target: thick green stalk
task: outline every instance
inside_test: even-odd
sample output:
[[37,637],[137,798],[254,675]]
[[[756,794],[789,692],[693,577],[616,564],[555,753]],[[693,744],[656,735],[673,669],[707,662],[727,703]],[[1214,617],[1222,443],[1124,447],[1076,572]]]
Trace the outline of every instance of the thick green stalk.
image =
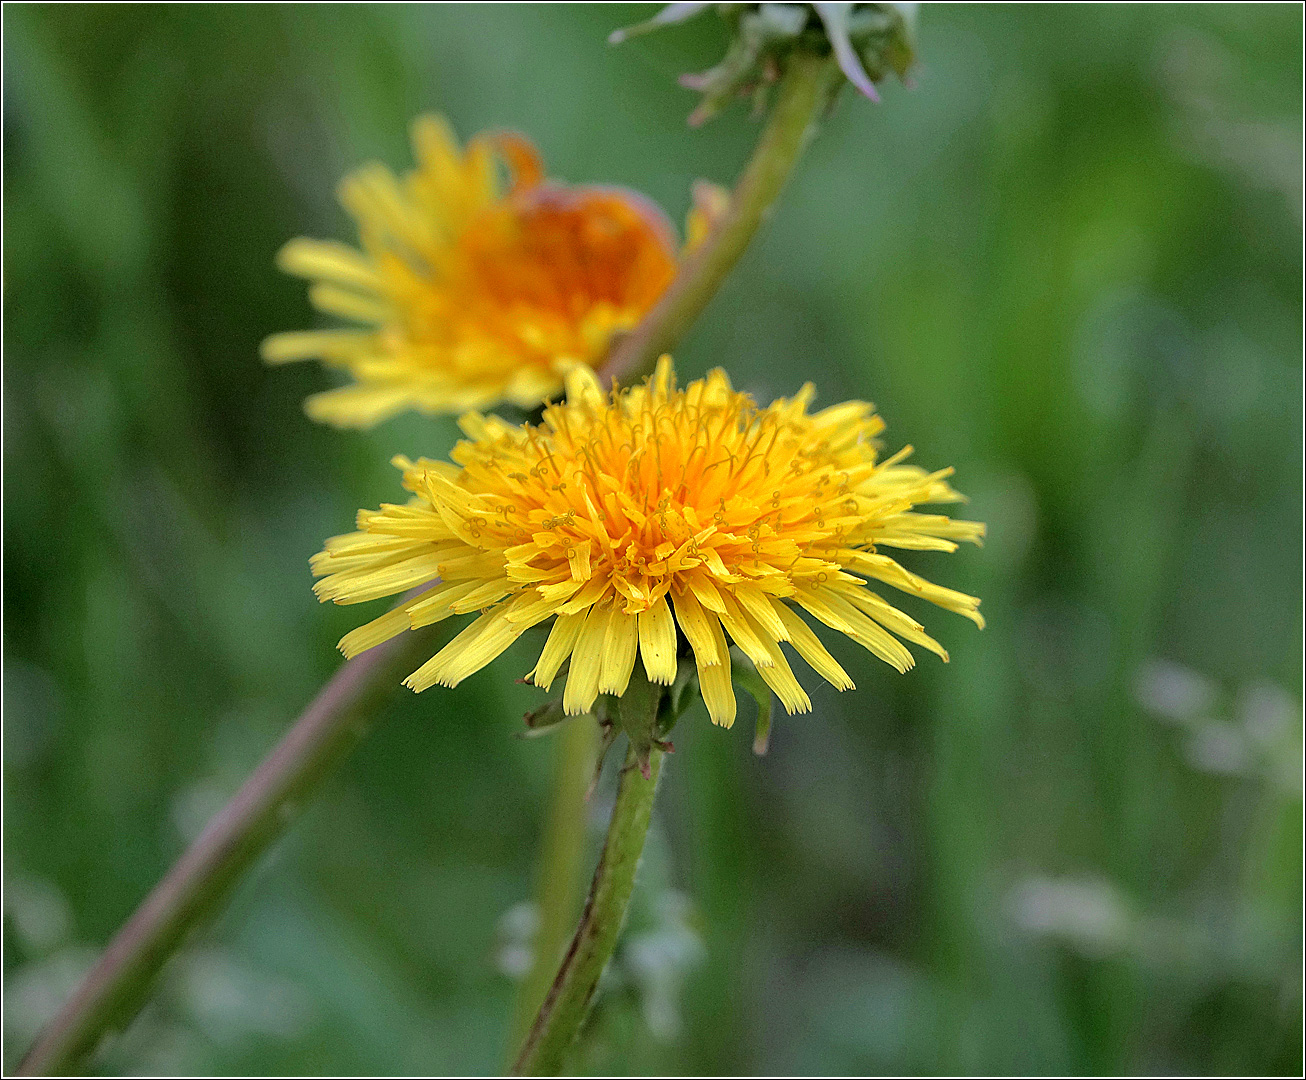
[[605,844],[576,933],[512,1071],[515,1075],[554,1075],[561,1071],[563,1061],[587,1014],[597,982],[614,949],[624,921],[650,820],[663,752],[655,747],[649,757],[649,777],[643,776],[634,746],[627,753]]
[[[812,134],[814,123],[841,83],[834,60],[797,52],[789,59],[770,118],[733,192],[727,210],[698,251],[691,256],[667,292],[633,332],[616,346],[602,370],[604,377],[628,383],[651,371],[660,356],[677,345],[719,288],[770,211]],[[623,923],[647,829],[663,752],[645,745],[649,775],[641,773],[639,752],[633,744],[626,760],[605,846],[577,932],[522,1048],[512,1072],[523,1076],[557,1073],[586,1016],[596,984],[616,944]],[[626,698],[632,697],[642,679],[638,669]],[[652,695],[653,717],[660,696]]]
[[599,730],[593,717],[581,717],[564,723],[556,736],[555,780],[552,805],[543,841],[536,894],[539,915],[532,968],[519,989],[509,1045],[514,1053],[523,1041],[550,986],[569,933],[575,921],[583,894],[583,864],[585,848],[585,799],[594,773]]
[[420,642],[430,642],[427,634],[409,632],[359,655],[343,664],[273,750],[174,865],[124,925],[60,1012],[48,1023],[18,1068],[19,1075],[62,1075],[74,1073],[107,1033],[125,1028],[146,1001],[156,975],[192,929],[213,912],[230,887],[287,827],[317,784],[364,735],[370,710],[362,708],[371,689],[387,682]]
[[796,52],[789,58],[769,120],[733,192],[727,210],[700,248],[689,258],[667,292],[629,336],[616,347],[603,368],[603,375],[628,383],[652,371],[658,358],[676,346],[719,288],[772,208],[812,134],[814,122],[830,101],[842,78],[834,59]]

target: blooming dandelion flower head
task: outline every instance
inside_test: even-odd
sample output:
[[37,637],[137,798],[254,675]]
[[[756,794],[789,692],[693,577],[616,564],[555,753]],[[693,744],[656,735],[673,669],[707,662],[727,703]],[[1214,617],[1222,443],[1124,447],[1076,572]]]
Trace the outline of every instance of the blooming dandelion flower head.
[[[426,115],[414,123],[412,135],[417,167],[401,179],[377,163],[349,175],[340,186],[340,200],[358,223],[362,251],[334,241],[293,239],[277,257],[283,270],[312,280],[309,299],[321,311],[354,322],[358,327],[275,334],[264,342],[263,357],[271,363],[317,358],[348,371],[354,384],[309,398],[306,409],[313,418],[340,426],[367,427],[408,408],[430,413],[486,408],[503,400],[528,408],[561,390],[563,371],[572,366],[600,363],[615,334],[631,329],[668,287],[677,266],[675,231],[657,206],[635,192],[605,187],[568,187],[544,180],[542,161],[531,144],[518,135],[480,135],[461,150],[445,120]],[[504,191],[500,166],[511,172],[511,185]]]
[[455,685],[496,658],[530,626],[554,620],[530,681],[547,689],[569,660],[563,703],[568,715],[589,711],[599,694],[622,695],[639,660],[651,681],[666,684],[674,679],[682,636],[693,656],[712,721],[729,727],[736,715],[728,642],[744,653],[790,713],[808,711],[811,702],[790,668],[784,642],[838,690],[854,685],[799,612],[853,639],[901,672],[914,665],[905,641],[948,656],[922,626],[872,589],[870,582],[886,584],[982,623],[977,598],[936,585],[904,569],[882,549],[955,550],[957,541],[980,541],[984,525],[914,510],[919,505],[960,500],[946,481],[951,469],[932,473],[903,462],[911,447],[880,461],[875,440],[884,425],[868,403],[852,401],[809,414],[812,386],[761,409],[718,371],[677,390],[670,360],[664,357],[649,382],[605,395],[591,369],[578,367],[566,376],[566,402],[548,406],[539,425],[516,426],[471,412],[459,421],[468,438],[456,444],[451,463],[397,458],[411,501],[358,514],[358,532],[333,538],[312,561],[318,596],[344,604],[373,600],[435,580],[432,588],[344,637],[340,647],[351,656],[401,632],[461,613],[482,614],[405,681],[413,690]]

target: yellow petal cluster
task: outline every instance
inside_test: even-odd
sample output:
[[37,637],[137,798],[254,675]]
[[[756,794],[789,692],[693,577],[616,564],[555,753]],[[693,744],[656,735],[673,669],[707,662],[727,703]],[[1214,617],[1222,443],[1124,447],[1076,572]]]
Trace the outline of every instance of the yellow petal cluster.
[[[412,125],[416,168],[400,179],[379,163],[365,166],[341,182],[340,201],[358,223],[361,250],[333,241],[294,239],[277,256],[281,269],[312,281],[309,297],[316,308],[356,326],[275,334],[263,343],[263,359],[276,363],[316,358],[348,372],[353,384],[310,397],[305,408],[314,419],[345,427],[367,427],[407,409],[435,413],[487,408],[504,400],[528,408],[561,391],[563,373],[571,366],[601,363],[615,334],[631,329],[666,290],[677,268],[675,231],[660,210],[642,195],[614,187],[570,187],[546,181],[538,153],[523,137],[506,134],[481,135],[461,149],[444,119],[424,115]],[[504,171],[513,177],[505,191]]]
[[621,695],[638,659],[652,682],[670,683],[686,646],[694,658],[711,720],[729,727],[736,713],[728,644],[744,653],[790,713],[808,711],[811,701],[790,668],[785,643],[835,688],[854,685],[801,613],[847,636],[902,672],[914,665],[905,641],[948,656],[922,626],[872,589],[871,582],[887,585],[982,623],[977,598],[934,584],[901,567],[885,549],[955,551],[958,541],[979,542],[985,526],[914,508],[961,500],[946,481],[952,470],[932,472],[904,463],[910,447],[880,461],[876,439],[884,425],[868,403],[851,401],[809,414],[812,386],[762,409],[717,371],[678,390],[669,358],[664,358],[645,384],[604,394],[591,369],[575,368],[566,378],[566,401],[548,406],[539,425],[511,426],[495,416],[464,415],[451,463],[397,458],[410,501],[359,513],[356,532],[331,539],[312,562],[319,598],[347,604],[379,599],[434,581],[432,588],[344,637],[340,647],[350,657],[405,630],[461,614],[481,614],[405,681],[414,690],[457,684],[495,659],[531,626],[554,620],[530,680],[547,689],[569,662],[563,700],[568,715],[589,711],[600,693]]

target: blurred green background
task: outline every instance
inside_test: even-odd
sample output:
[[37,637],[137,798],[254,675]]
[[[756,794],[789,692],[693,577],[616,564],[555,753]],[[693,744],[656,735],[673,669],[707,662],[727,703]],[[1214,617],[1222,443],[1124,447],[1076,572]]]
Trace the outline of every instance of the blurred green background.
[[[622,1072],[1301,1073],[1301,11],[1294,5],[1126,7],[924,7],[916,88],[887,87],[880,107],[845,93],[769,225],[677,355],[685,378],[719,364],[764,402],[814,379],[823,403],[869,397],[922,465],[950,465],[991,537],[984,549],[904,560],[939,581],[983,596],[988,629],[914,607],[954,656],[901,677],[845,641],[831,642],[860,689],[814,688],[814,714],[779,721],[769,757],[754,758],[748,722],[721,732],[698,709],[678,729],[633,922],[604,991],[581,1069]],[[392,453],[445,455],[454,425],[409,416],[362,435],[312,425],[300,403],[331,378],[313,364],[270,370],[256,359],[262,336],[312,324],[302,285],[275,272],[272,255],[292,235],[353,238],[332,194],[338,176],[369,157],[406,168],[408,119],[428,108],[447,113],[462,135],[508,125],[536,139],[555,177],[639,187],[682,221],[695,177],[732,181],[758,130],[742,105],[698,132],[684,126],[694,99],[674,78],[716,61],[724,36],[713,15],[613,50],[604,37],[651,6],[10,6],[4,12],[4,883],[4,1062],[11,1067],[91,958],[339,663],[333,644],[360,614],[315,603],[306,560],[360,508],[400,496]],[[534,692],[510,681],[529,667],[532,640],[454,691],[392,692],[372,734],[292,831],[240,886],[226,912],[168,969],[154,1003],[96,1062],[103,1072],[486,1073],[501,1067],[555,746],[512,738]]]

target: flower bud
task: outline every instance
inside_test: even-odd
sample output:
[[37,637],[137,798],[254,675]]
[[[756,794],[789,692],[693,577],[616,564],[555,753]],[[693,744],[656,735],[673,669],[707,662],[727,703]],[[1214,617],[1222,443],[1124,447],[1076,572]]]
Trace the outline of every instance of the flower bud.
[[682,75],[681,84],[702,93],[703,98],[688,120],[696,126],[711,118],[737,96],[753,95],[756,108],[763,108],[768,87],[779,78],[790,55],[797,51],[833,56],[849,82],[874,102],[879,100],[875,85],[892,73],[903,79],[915,60],[914,30],[916,3],[717,3],[672,3],[647,22],[614,32],[609,39],[612,44],[691,18],[713,5],[728,27],[731,38],[725,55],[719,63],[703,73]]

